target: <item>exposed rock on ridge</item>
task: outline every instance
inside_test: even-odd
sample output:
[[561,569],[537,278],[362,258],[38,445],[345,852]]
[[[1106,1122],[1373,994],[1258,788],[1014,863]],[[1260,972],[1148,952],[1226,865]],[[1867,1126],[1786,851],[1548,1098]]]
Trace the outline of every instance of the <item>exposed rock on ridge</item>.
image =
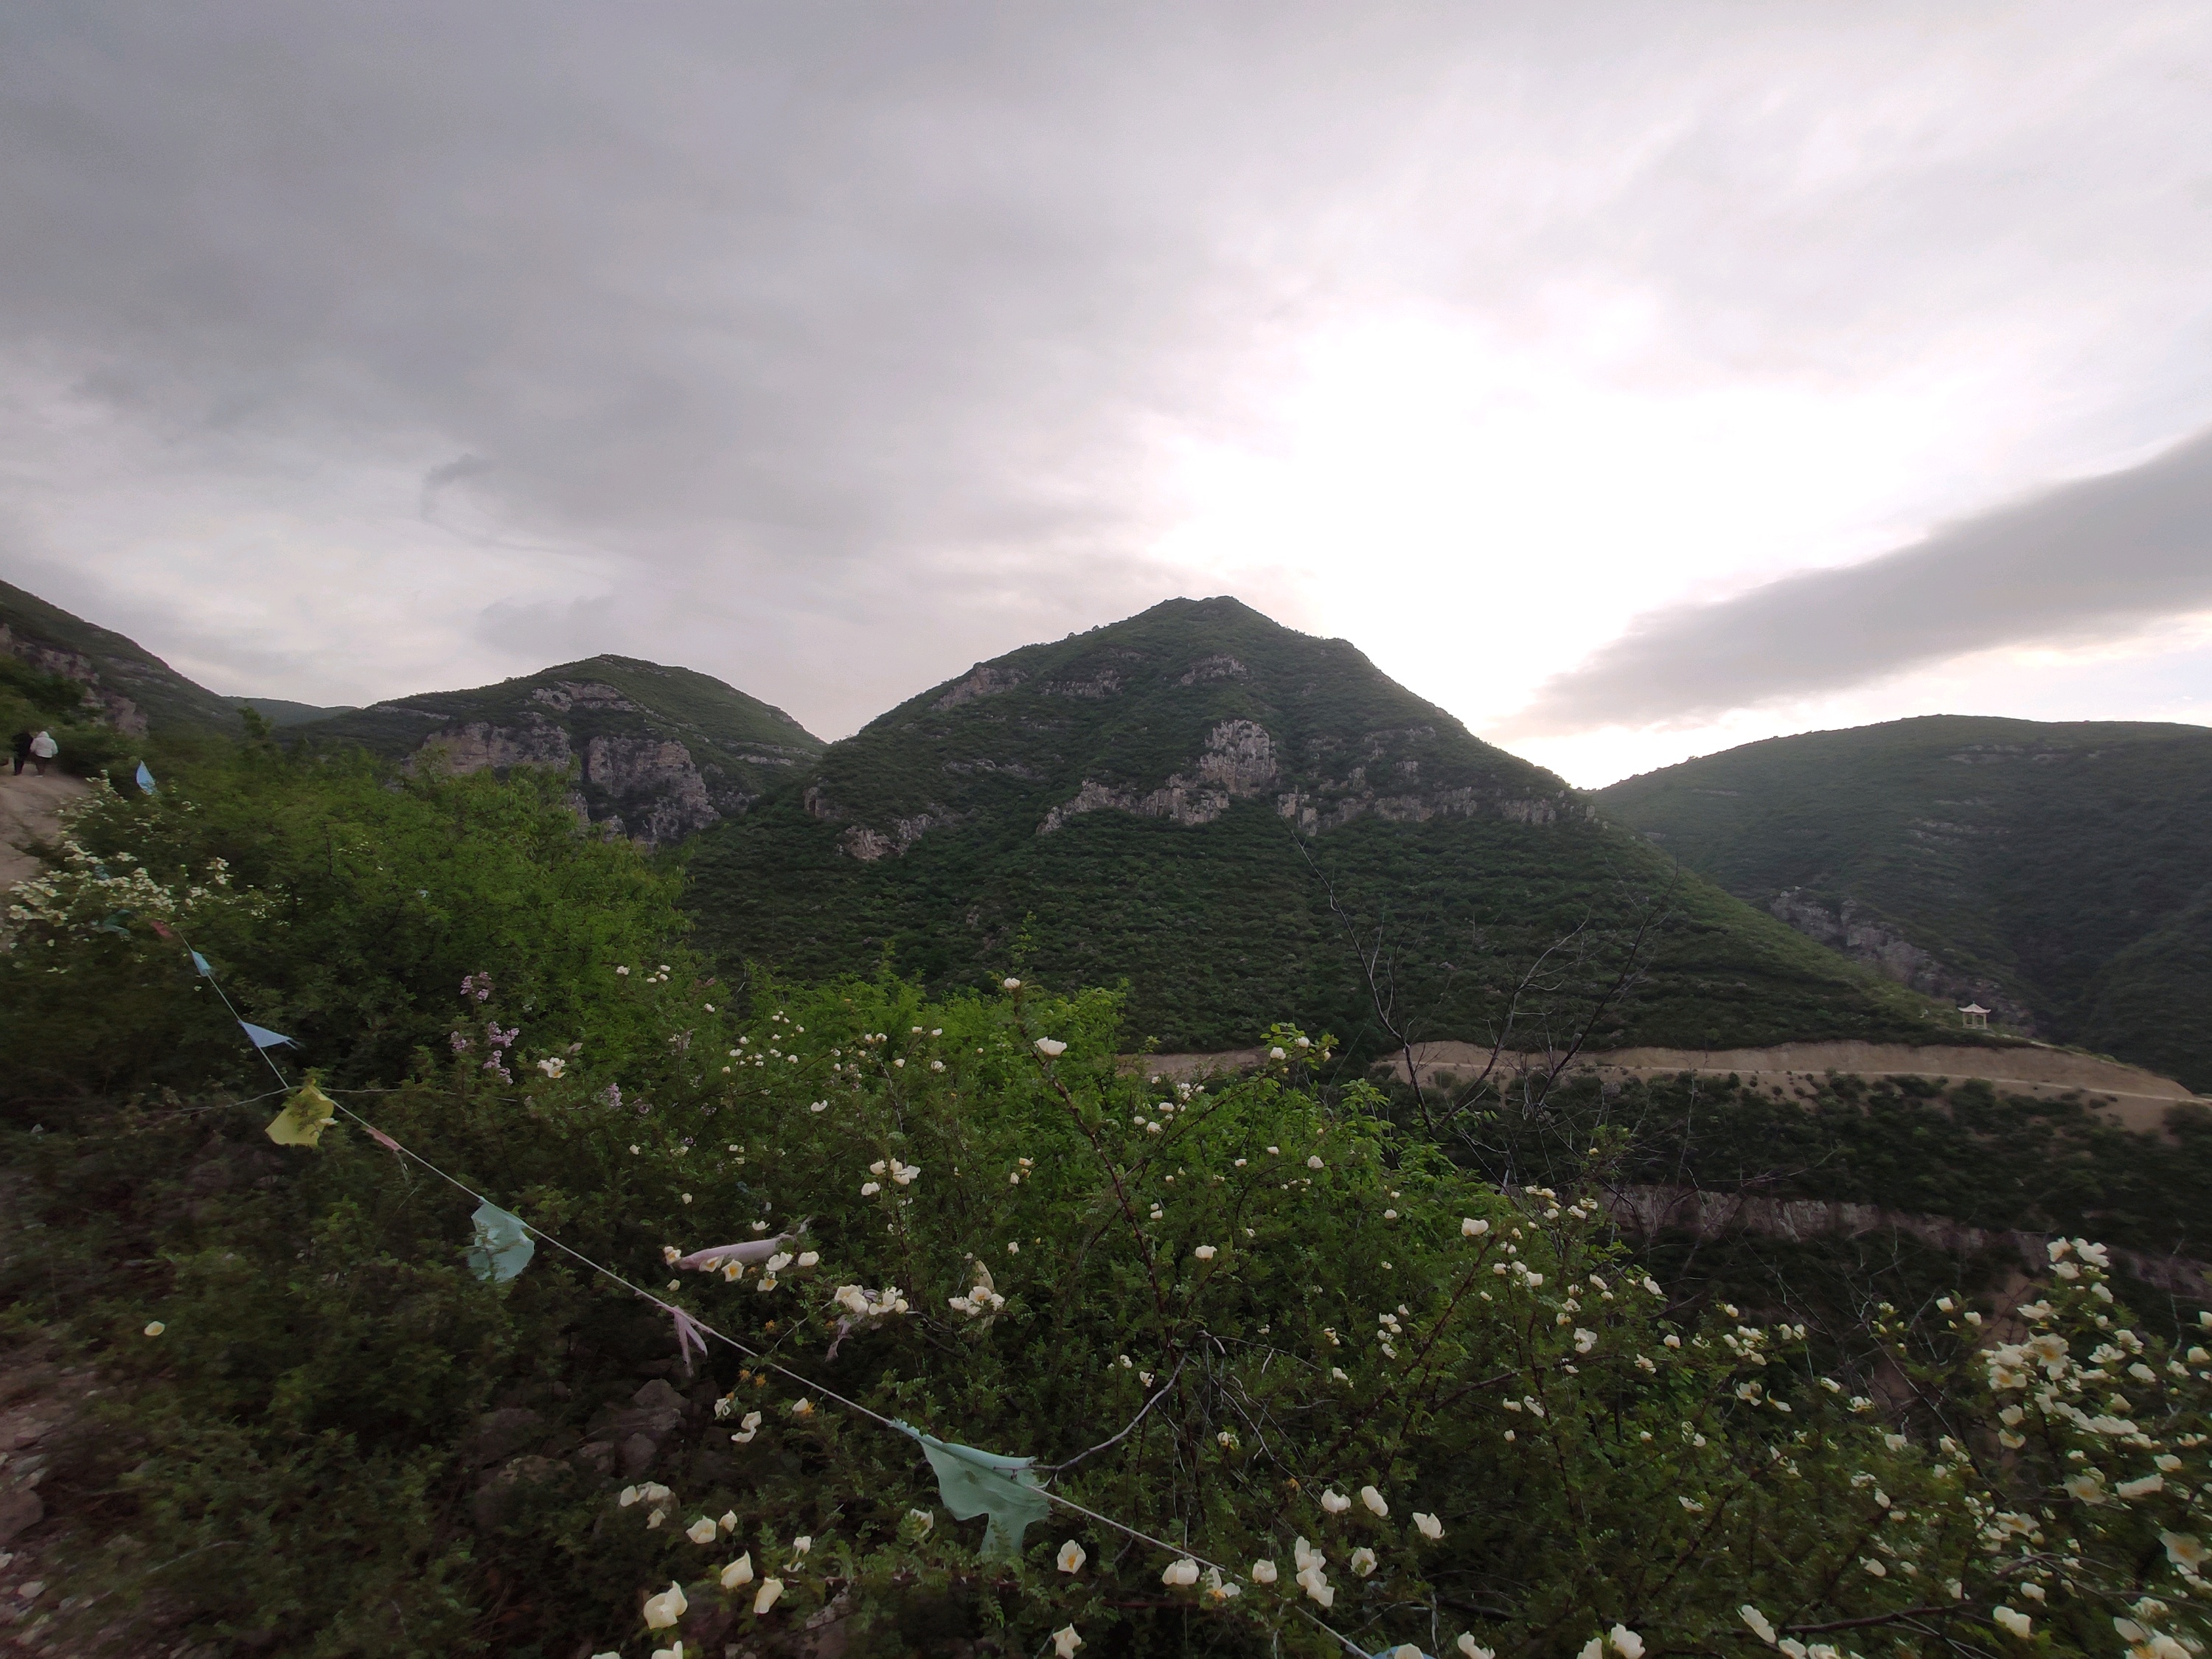
[[1194,764],[1194,776],[1176,774],[1161,787],[1140,796],[1086,779],[1073,799],[1051,809],[1037,830],[1041,835],[1055,831],[1073,817],[1097,810],[1119,810],[1191,826],[1210,823],[1226,811],[1231,799],[1261,794],[1277,781],[1278,770],[1273,742],[1267,730],[1254,720],[1237,719],[1222,722],[1208,734],[1202,751]]
[[1963,973],[1902,936],[1856,900],[1846,899],[1834,910],[1798,888],[1778,892],[1767,906],[1771,913],[1798,932],[1844,954],[1902,985],[1960,1006],[1972,1001],[1988,1008],[2005,1027],[2027,1036],[2036,1035],[2033,1012],[1987,976]]
[[422,695],[294,729],[301,737],[357,741],[394,756],[410,769],[431,759],[458,773],[527,766],[573,771],[572,804],[584,820],[653,848],[670,845],[747,809],[817,752],[820,745],[788,716],[701,673],[610,655],[474,690]]
[[95,663],[84,653],[19,635],[4,623],[0,623],[0,649],[42,673],[60,675],[83,687],[87,702],[98,708],[104,721],[126,735],[143,738],[148,733],[148,720],[137,704],[130,698],[103,685]]

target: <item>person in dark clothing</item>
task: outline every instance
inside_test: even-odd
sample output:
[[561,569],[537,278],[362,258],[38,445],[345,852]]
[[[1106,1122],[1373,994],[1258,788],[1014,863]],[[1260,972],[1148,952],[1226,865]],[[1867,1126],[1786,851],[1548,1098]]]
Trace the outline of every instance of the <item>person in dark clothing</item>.
[[28,729],[18,731],[11,739],[14,775],[20,775],[31,755],[33,735]]

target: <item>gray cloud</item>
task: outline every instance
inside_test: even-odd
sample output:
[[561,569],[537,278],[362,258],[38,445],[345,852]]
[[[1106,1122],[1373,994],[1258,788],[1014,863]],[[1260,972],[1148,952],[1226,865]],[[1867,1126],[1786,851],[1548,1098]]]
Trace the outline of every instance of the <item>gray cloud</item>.
[[449,484],[480,476],[492,470],[494,463],[465,453],[452,460],[430,468],[423,477],[418,515],[425,520],[431,519],[437,497]]
[[1588,662],[1543,684],[1528,708],[1504,724],[1508,735],[1539,735],[1613,725],[1640,726],[1689,722],[1759,703],[1842,690],[1919,666],[2004,645],[2075,643],[2123,635],[2154,619],[2212,608],[2212,434],[2204,434],[2126,471],[2074,483],[1938,530],[1919,544],[1858,564],[1790,576],[1716,604],[1670,608],[1646,615]]
[[[2144,441],[2212,404],[2207,216],[2171,203],[2212,164],[2199,12],[2152,0],[2090,18],[2035,3],[1937,22],[1923,6],[1747,9],[1730,3],[1508,9],[1284,0],[1098,7],[682,0],[624,8],[553,0],[303,7],[272,0],[18,0],[0,18],[0,350],[24,355],[69,395],[18,412],[25,429],[76,432],[70,487],[0,476],[0,519],[31,523],[19,556],[94,572],[112,556],[101,523],[63,539],[55,496],[100,500],[102,433],[139,434],[104,461],[122,479],[149,453],[194,483],[194,524],[283,500],[312,524],[325,478],[373,473],[393,520],[460,519],[440,457],[497,456],[466,493],[475,544],[604,562],[605,603],[517,587],[497,609],[504,656],[451,665],[456,678],[514,671],[532,646],[681,656],[836,732],[975,658],[1127,612],[1186,586],[1151,550],[1182,512],[1163,434],[1267,447],[1272,405],[1315,326],[1395,305],[1478,318],[1503,337],[1536,333],[1580,292],[1630,295],[1655,343],[1636,374],[1822,380],[1919,362],[1981,329],[2008,345],[2062,313],[2095,361],[2067,396],[2107,442]],[[313,660],[314,599],[337,580],[395,586],[356,528],[372,517],[354,487],[328,489],[334,551],[299,553],[283,630]],[[157,649],[167,596],[141,594]],[[346,686],[348,701],[414,688]]]

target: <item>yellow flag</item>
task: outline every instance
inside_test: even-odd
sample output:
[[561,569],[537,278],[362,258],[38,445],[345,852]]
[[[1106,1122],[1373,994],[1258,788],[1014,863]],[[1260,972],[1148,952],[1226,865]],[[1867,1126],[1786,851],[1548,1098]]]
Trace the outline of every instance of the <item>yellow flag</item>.
[[318,1147],[320,1133],[335,1121],[335,1105],[311,1079],[295,1092],[265,1129],[270,1139],[280,1145]]

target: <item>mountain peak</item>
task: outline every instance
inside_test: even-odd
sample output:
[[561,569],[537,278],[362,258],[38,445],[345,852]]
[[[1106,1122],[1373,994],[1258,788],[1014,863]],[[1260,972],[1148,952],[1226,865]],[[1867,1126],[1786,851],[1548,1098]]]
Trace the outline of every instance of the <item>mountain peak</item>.
[[1135,616],[1055,641],[1013,650],[919,694],[824,752],[805,799],[816,818],[841,825],[844,849],[864,861],[904,852],[925,834],[987,820],[1004,830],[1025,816],[1027,832],[1050,835],[1085,813],[1115,811],[1190,826],[1219,818],[1237,799],[1256,799],[1306,833],[1322,833],[1370,815],[1397,822],[1487,816],[1536,823],[1580,809],[1559,778],[1475,738],[1455,718],[1394,683],[1346,641],[1316,638],[1285,627],[1232,597],[1169,599]]

